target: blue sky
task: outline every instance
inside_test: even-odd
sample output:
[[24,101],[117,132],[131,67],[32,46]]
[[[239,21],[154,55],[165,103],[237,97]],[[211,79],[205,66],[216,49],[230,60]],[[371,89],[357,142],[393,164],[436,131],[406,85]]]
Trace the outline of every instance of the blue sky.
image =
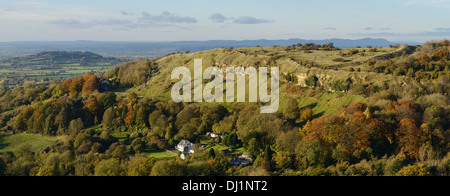
[[351,0],[231,0],[224,1],[206,0],[167,0],[163,1],[143,0],[0,0],[0,41],[59,41],[84,40],[107,41],[169,41],[192,40],[229,40],[260,39],[288,39],[292,38],[313,39],[344,38],[352,39],[365,38],[383,38],[393,41],[424,41],[428,40],[450,38],[450,0],[383,0],[373,1]]

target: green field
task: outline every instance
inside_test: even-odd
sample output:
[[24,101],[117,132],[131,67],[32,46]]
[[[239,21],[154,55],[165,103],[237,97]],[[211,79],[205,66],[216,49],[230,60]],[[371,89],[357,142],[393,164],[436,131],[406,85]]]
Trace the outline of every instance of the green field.
[[0,153],[13,152],[13,153],[20,149],[21,147],[25,145],[29,145],[34,152],[39,152],[45,149],[53,142],[60,140],[64,140],[65,137],[52,137],[30,134],[23,133],[21,134],[17,134],[0,138]]
[[353,103],[357,102],[361,102],[365,103],[367,102],[367,98],[357,95],[347,95],[346,93],[336,92],[334,93],[330,92],[326,92],[312,97],[302,97],[298,100],[299,104],[299,108],[311,108],[315,115],[326,114],[334,114],[344,107],[346,107]]
[[177,154],[171,151],[167,150],[163,150],[161,151],[147,151],[145,154],[149,157],[153,158],[157,160],[164,160],[176,158],[179,156]]

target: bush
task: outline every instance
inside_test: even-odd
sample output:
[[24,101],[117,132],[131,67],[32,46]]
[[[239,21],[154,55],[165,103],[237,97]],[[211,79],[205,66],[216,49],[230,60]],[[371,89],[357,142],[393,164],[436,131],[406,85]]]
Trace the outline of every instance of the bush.
[[342,58],[337,58],[332,60],[335,62],[346,62],[348,61]]
[[347,91],[349,89],[349,85],[342,81],[335,81],[331,83],[331,89],[335,91]]
[[433,53],[432,57],[430,58],[434,61],[445,61],[449,59],[449,55],[450,55],[448,50],[444,49],[440,49],[442,50],[439,50]]
[[313,75],[312,75],[307,78],[305,80],[306,85],[311,86],[309,87],[313,87],[317,86],[318,82],[318,80],[317,76]]

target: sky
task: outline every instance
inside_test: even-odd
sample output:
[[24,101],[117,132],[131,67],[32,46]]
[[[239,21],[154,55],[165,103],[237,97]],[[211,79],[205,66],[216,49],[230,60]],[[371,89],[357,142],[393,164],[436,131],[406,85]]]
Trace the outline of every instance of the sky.
[[70,41],[81,40],[104,41],[175,41],[234,40],[281,39],[299,38],[304,39],[325,39],[338,38],[349,39],[372,38],[382,38],[392,41],[409,41],[422,42],[430,40],[450,39],[450,0],[379,0],[375,1],[361,0],[230,0],[223,1],[211,0],[59,0],[0,0],[0,42],[21,41]]

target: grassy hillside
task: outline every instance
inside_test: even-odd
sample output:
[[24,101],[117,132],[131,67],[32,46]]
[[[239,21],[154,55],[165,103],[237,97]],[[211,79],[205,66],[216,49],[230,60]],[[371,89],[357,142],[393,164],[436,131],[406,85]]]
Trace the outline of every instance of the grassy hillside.
[[0,153],[11,152],[15,153],[16,152],[22,148],[26,146],[28,146],[34,152],[39,152],[43,150],[48,147],[51,143],[60,140],[64,140],[65,137],[52,137],[30,134],[22,133],[24,134],[19,134],[1,137],[0,140]]
[[[213,66],[219,67],[224,71],[226,67],[266,67],[279,66],[281,74],[293,73],[298,79],[296,85],[306,88],[305,80],[307,76],[314,75],[318,76],[322,88],[330,92],[312,97],[305,95],[298,97],[302,107],[315,103],[316,105],[314,111],[318,113],[334,113],[342,106],[347,106],[353,102],[362,101],[364,102],[368,100],[358,95],[346,97],[346,93],[333,93],[330,84],[335,81],[344,81],[350,78],[357,83],[370,84],[394,82],[401,83],[410,80],[400,76],[399,77],[388,74],[369,72],[368,60],[380,58],[380,56],[394,56],[398,53],[402,53],[408,46],[404,45],[399,47],[366,48],[331,50],[311,50],[289,49],[289,47],[256,47],[233,49],[223,48],[189,54],[175,54],[166,56],[155,60],[154,63],[157,67],[157,72],[147,81],[141,84],[136,84],[125,92],[135,92],[142,97],[157,97],[163,100],[171,100],[170,92],[173,85],[176,81],[171,80],[170,77],[173,69],[181,66],[189,68],[193,74],[194,59],[203,59],[203,69]],[[282,88],[280,104],[280,111],[285,103],[284,97],[289,96]],[[137,60],[132,63],[145,68],[146,60]],[[358,53],[351,55],[346,55],[352,51],[358,50]],[[343,63],[335,60],[340,58],[346,59]],[[107,74],[106,76],[114,79],[115,77]],[[224,103],[223,104],[229,106],[234,104]],[[289,82],[282,78],[283,83]],[[245,87],[248,89],[248,79]],[[124,78],[129,76],[121,76]]]

